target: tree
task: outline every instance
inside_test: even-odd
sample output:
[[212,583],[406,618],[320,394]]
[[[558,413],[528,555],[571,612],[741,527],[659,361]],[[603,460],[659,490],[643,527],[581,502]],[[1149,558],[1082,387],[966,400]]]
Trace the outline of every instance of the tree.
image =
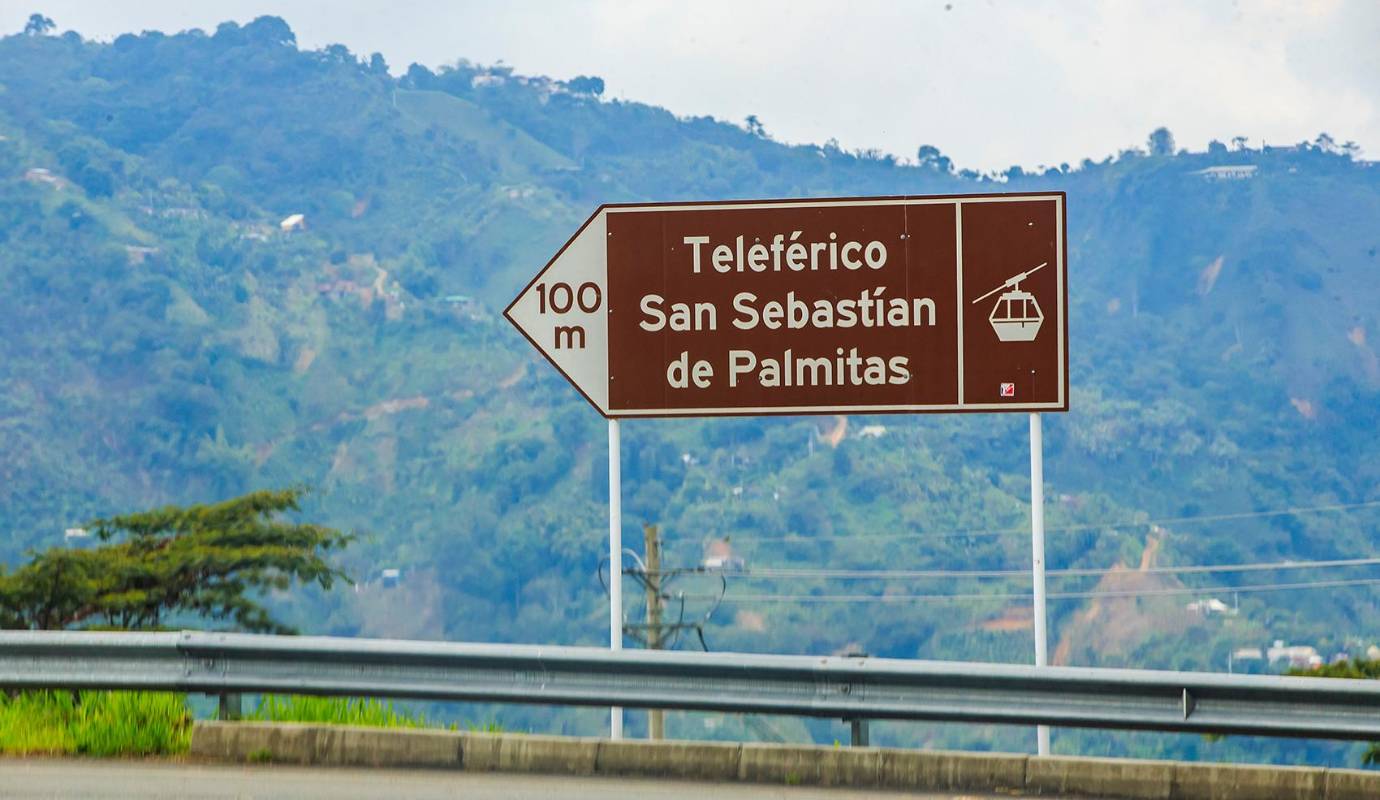
[[345,547],[354,537],[324,526],[283,520],[281,513],[298,511],[302,488],[260,491],[213,505],[171,506],[141,513],[96,520],[89,525],[102,545],[88,549],[53,548],[35,556],[29,563],[10,573],[0,568],[0,628],[52,630],[92,626],[136,630],[157,629],[172,616],[192,614],[210,620],[230,620],[237,628],[258,632],[292,633],[291,629],[274,620],[254,596],[266,590],[285,590],[295,582],[329,588],[345,574],[326,561],[327,552]]
[[289,26],[282,18],[274,16],[262,16],[255,19],[243,27],[243,31],[248,41],[263,45],[295,47],[296,43],[295,35]]
[[917,164],[922,168],[944,173],[952,172],[952,160],[943,155],[939,149],[931,145],[922,145],[917,152]]
[[348,64],[352,64],[355,60],[353,55],[345,45],[339,43],[328,45],[323,52],[323,60],[329,63]]
[[437,81],[436,75],[427,68],[414,62],[409,67],[401,84],[403,88],[424,90],[434,88]]
[[566,84],[568,90],[573,93],[578,94],[585,94],[594,96],[598,96],[602,95],[605,89],[605,83],[602,78],[593,76],[577,76]]
[[73,174],[74,181],[90,194],[95,197],[108,197],[113,194],[115,185],[114,178],[110,172],[95,165],[87,164]]
[[1153,156],[1172,156],[1175,151],[1175,142],[1172,134],[1166,127],[1159,127],[1151,133],[1148,140],[1149,153]]
[[36,12],[30,16],[23,30],[23,34],[27,36],[45,36],[52,32],[55,28],[55,24],[52,19]]

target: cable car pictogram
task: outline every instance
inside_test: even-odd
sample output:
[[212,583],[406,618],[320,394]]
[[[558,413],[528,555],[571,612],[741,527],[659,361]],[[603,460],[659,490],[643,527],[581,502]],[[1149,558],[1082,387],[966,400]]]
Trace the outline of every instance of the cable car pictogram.
[[989,316],[989,320],[999,340],[1005,342],[1019,341],[1023,342],[1034,341],[1044,320],[1044,315],[1034,295],[1020,289],[1020,282],[1048,264],[1044,262],[1007,280],[1000,286],[973,300],[971,304],[976,304],[1006,289],[998,298]]

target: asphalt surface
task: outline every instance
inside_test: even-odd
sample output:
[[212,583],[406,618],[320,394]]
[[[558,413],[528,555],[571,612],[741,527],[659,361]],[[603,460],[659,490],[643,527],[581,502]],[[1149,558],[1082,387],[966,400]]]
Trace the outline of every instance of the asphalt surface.
[[672,781],[421,770],[320,769],[284,766],[241,766],[149,761],[110,761],[53,759],[0,759],[0,798],[186,798],[194,800],[232,798],[324,800],[353,800],[357,798],[464,798],[468,800],[541,800],[566,797],[575,800],[669,800],[676,798],[727,800],[851,800],[872,797],[954,800],[955,795],[884,793],[834,789]]

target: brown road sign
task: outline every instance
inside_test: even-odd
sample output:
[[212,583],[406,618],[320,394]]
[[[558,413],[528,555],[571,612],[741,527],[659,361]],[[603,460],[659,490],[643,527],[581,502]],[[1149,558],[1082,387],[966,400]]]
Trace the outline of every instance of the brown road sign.
[[1064,193],[904,197],[601,206],[504,312],[510,321],[607,417],[830,413],[1064,411],[1068,409],[1067,302]]

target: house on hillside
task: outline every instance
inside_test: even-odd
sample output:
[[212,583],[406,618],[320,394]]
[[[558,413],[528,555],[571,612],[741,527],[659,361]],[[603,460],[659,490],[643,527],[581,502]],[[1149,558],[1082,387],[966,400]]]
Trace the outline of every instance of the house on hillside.
[[31,168],[26,171],[24,175],[24,180],[34,183],[39,183],[53,186],[60,189],[63,183],[62,179],[45,168]]
[[862,427],[857,434],[857,438],[862,439],[879,439],[886,435],[887,431],[886,426],[879,424],[870,424]]
[[483,304],[472,297],[460,294],[451,294],[443,297],[442,301],[450,310],[455,317],[478,322],[488,321],[489,315]]
[[245,223],[233,226],[239,231],[239,238],[244,239],[261,242],[268,242],[273,234],[274,230],[273,226],[267,224],[257,223]]
[[1237,611],[1217,598],[1209,598],[1188,603],[1186,607],[1188,611],[1202,616],[1221,615],[1235,615]]
[[1228,657],[1228,673],[1245,672],[1260,672],[1264,662],[1264,655],[1259,647],[1242,647],[1230,651]]
[[1285,667],[1297,669],[1315,669],[1321,667],[1324,662],[1321,656],[1314,647],[1302,645],[1287,646],[1282,640],[1275,640],[1272,646],[1267,649],[1267,658],[1271,668],[1282,662]]
[[1236,181],[1247,180],[1255,176],[1259,167],[1255,165],[1225,165],[1210,167],[1191,173],[1209,181]]
[[336,279],[322,282],[317,285],[317,292],[337,299],[349,296],[359,297],[366,305],[372,302],[372,290],[367,287],[361,286],[353,280],[345,279]]
[[704,556],[700,565],[702,569],[711,570],[742,570],[745,566],[745,560],[735,555],[727,537],[707,540],[704,547]]
[[131,266],[136,266],[142,264],[149,258],[157,255],[161,252],[160,248],[145,246],[125,245],[125,250],[127,258],[127,263]]
[[284,233],[288,233],[305,230],[306,227],[304,214],[299,213],[295,213],[283,219],[279,224],[280,230]]

